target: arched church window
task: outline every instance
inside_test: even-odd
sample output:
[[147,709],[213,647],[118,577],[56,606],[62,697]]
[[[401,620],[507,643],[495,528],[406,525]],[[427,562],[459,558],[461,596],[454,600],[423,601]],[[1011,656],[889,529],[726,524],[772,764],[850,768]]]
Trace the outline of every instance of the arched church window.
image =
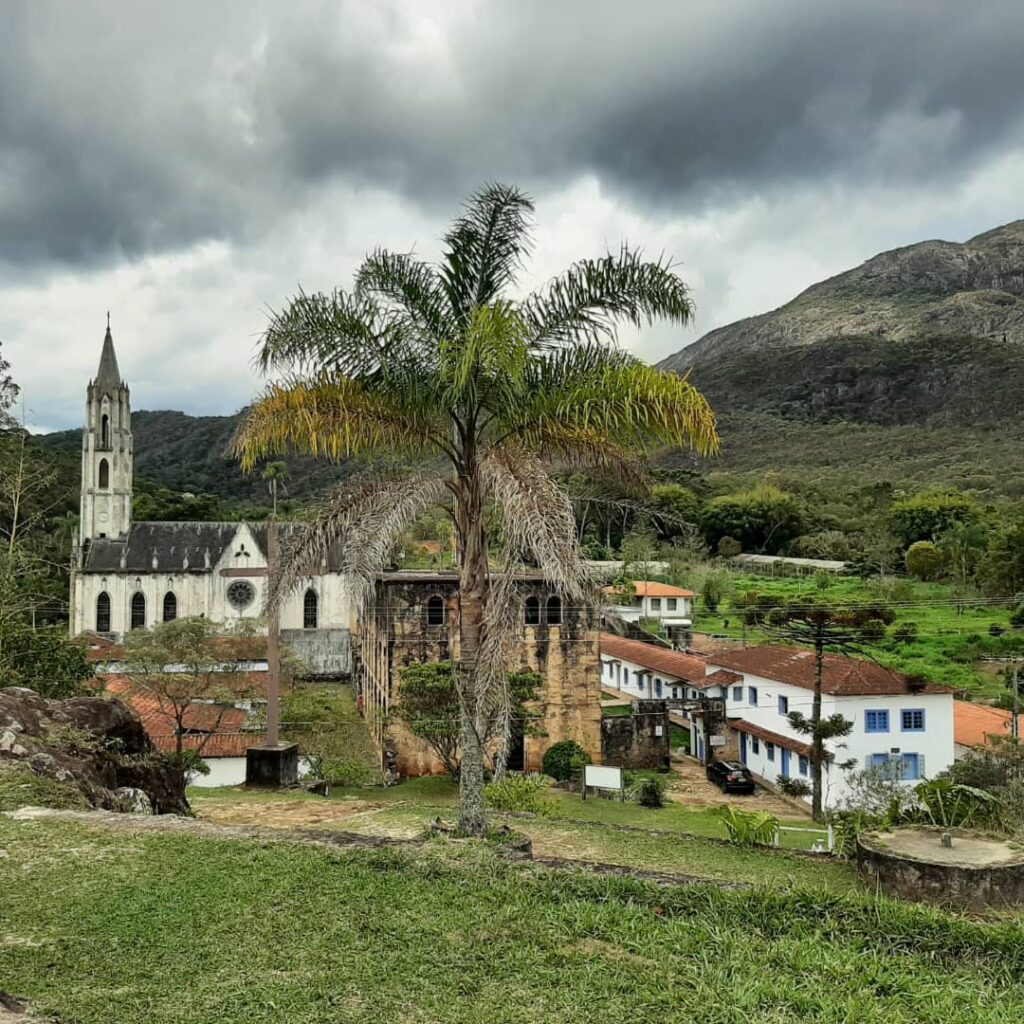
[[96,601],[96,631],[99,633],[106,633],[111,631],[111,600],[109,594],[104,591],[99,594]]
[[318,596],[314,589],[308,588],[305,593],[303,603],[303,629],[314,629],[318,628]]
[[540,602],[537,597],[531,596],[526,599],[525,604],[525,625],[540,625]]
[[131,597],[130,610],[130,629],[144,628],[146,623],[146,602],[144,594],[137,592]]
[[551,596],[548,600],[546,610],[546,620],[547,624],[561,624],[562,620],[562,604],[561,599],[557,596]]
[[98,488],[105,489],[109,487],[109,464],[106,458],[100,460],[98,468]]
[[108,414],[104,413],[101,418],[101,436],[100,443],[102,448],[106,449],[110,447],[110,423]]
[[172,591],[168,591],[165,595],[163,600],[162,617],[162,622],[167,622],[174,621],[177,617],[177,601],[176,596]]
[[445,620],[445,607],[443,599],[439,596],[434,595],[428,599],[426,613],[428,626],[440,626],[444,624]]

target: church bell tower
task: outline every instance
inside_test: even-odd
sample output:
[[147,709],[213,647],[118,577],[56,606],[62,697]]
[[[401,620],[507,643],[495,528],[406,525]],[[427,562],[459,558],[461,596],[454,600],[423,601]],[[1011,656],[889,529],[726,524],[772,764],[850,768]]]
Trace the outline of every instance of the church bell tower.
[[133,449],[129,388],[120,376],[111,333],[109,315],[97,374],[87,387],[86,415],[83,437],[82,472],[79,541],[83,542],[103,538],[115,540],[126,538],[131,521],[133,474]]

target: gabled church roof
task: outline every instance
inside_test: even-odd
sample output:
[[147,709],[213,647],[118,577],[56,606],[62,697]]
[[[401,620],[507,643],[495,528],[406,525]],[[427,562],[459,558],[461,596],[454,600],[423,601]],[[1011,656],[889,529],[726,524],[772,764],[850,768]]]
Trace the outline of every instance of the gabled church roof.
[[101,393],[113,394],[121,385],[122,381],[119,371],[110,328],[108,323],[104,339],[99,366],[94,384]]
[[[183,521],[179,522],[136,522],[131,525],[126,539],[99,538],[89,542],[81,571],[88,573],[114,573],[118,572],[149,573],[199,572],[210,571],[216,566],[242,526],[247,526],[262,554],[266,552],[267,528],[265,523]],[[279,529],[283,546],[304,528],[301,524],[281,523]],[[327,568],[336,571],[341,564],[337,553],[332,553]]]

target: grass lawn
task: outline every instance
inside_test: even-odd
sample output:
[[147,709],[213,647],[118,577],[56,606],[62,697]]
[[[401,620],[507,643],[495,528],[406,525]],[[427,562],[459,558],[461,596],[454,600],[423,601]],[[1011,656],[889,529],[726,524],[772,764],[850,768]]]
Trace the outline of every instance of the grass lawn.
[[[858,884],[851,866],[828,858],[809,860],[763,850],[744,850],[705,839],[726,839],[725,829],[714,810],[673,803],[654,811],[635,804],[594,798],[583,801],[578,795],[552,790],[558,806],[552,819],[495,816],[531,836],[538,856],[586,860],[643,870],[783,886],[810,882],[845,892]],[[217,820],[261,823],[263,801],[311,801],[312,827],[405,837],[420,835],[435,817],[455,820],[457,789],[446,777],[414,779],[392,788],[333,790],[330,802],[304,794],[275,793],[271,796],[234,789],[196,789],[189,793],[196,814]],[[783,833],[783,848],[808,851],[819,834],[809,831],[805,834]],[[346,804],[354,799],[366,805],[344,810],[331,819],[327,803]],[[655,830],[667,835],[647,835],[614,826]],[[805,818],[782,823],[807,829],[811,823]],[[241,815],[230,806],[239,802],[247,808]]]
[[503,863],[489,851],[436,841],[421,849],[335,850],[285,843],[111,830],[67,822],[0,819],[0,988],[32,1000],[34,1012],[77,1024],[299,1024],[383,1021],[479,1024],[592,1024],[698,1020],[705,1024],[733,1024],[737,1021],[906,1024],[1018,1022],[1024,1012],[1024,929],[1013,923],[983,924],[860,895],[800,891],[722,891],[713,886],[666,888],[622,878],[600,878]]
[[[938,683],[962,690],[973,698],[992,699],[1006,692],[1003,681],[991,672],[984,671],[978,661],[981,656],[1021,653],[1022,637],[1009,634],[998,639],[989,636],[989,627],[994,624],[1008,629],[1009,608],[968,601],[958,615],[953,588],[945,584],[907,580],[909,597],[891,602],[898,618],[888,629],[889,639],[865,649],[880,663],[900,671],[924,674]],[[754,591],[781,599],[820,598],[839,605],[876,600],[860,578],[836,576],[824,592],[816,590],[813,579],[733,573],[732,588],[737,592]],[[695,618],[695,629],[738,637],[743,635],[741,612],[725,600],[716,613],[709,613],[700,601]],[[899,625],[913,621],[918,627],[918,638],[911,643],[897,643],[891,635]],[[752,643],[770,642],[772,637],[754,628],[746,634]]]

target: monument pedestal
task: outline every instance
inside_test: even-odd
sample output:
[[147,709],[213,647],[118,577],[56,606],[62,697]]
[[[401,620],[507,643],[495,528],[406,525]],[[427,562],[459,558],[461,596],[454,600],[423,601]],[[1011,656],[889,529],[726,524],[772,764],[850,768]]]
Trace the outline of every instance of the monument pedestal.
[[280,743],[274,746],[249,747],[246,752],[246,786],[273,788],[281,788],[295,785],[298,781],[298,743]]

